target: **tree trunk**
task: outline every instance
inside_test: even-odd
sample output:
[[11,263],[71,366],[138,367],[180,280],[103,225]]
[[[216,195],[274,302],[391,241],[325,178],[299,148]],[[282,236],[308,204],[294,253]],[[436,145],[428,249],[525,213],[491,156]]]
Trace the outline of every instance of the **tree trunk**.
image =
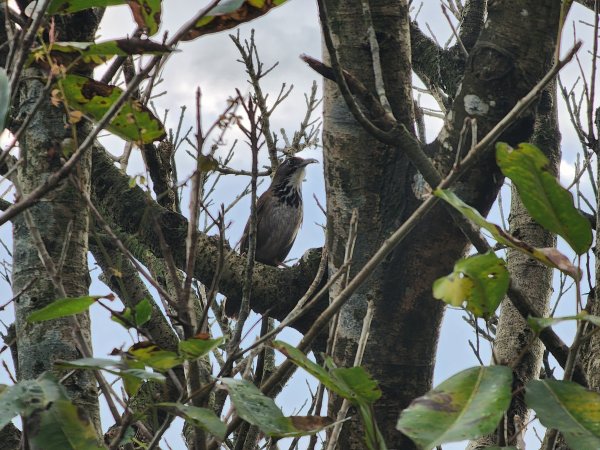
[[[464,254],[468,244],[441,206],[427,215],[427,226],[417,227],[409,239],[399,246],[341,311],[334,358],[339,365],[351,365],[368,299],[375,302],[375,314],[363,364],[379,383],[383,393],[382,399],[376,404],[376,418],[390,448],[413,449],[413,444],[394,429],[400,411],[414,398],[430,390],[443,305],[432,298],[431,287],[434,280],[450,271],[455,261]],[[327,82],[325,90],[323,138],[328,211],[328,238],[330,254],[330,274],[342,264],[350,214],[353,208],[359,209],[359,231],[354,254],[353,271],[357,272],[391,232],[420,205],[419,178],[403,156],[402,150],[381,145],[364,132],[350,116],[335,86]],[[466,117],[477,118],[479,138],[483,137],[543,75],[553,53],[560,4],[550,0],[532,2],[518,1],[495,2],[489,7],[487,23],[469,56],[461,88],[453,95],[456,99],[438,139],[427,148],[441,172],[447,173],[455,159],[458,135]],[[398,121],[412,129],[408,19],[405,1],[391,2],[370,2],[378,38],[388,97]],[[366,36],[360,2],[343,2],[331,0],[327,4],[333,33],[343,67],[373,89],[370,54],[364,42]],[[462,198],[485,214],[492,205],[502,181],[491,151],[455,189]],[[502,139],[514,143],[529,139],[532,131],[533,115],[532,110],[518,120]],[[360,431],[354,426],[345,433],[339,448],[362,448]],[[533,12],[524,16],[523,10]]]
[[[528,423],[528,409],[524,401],[524,386],[528,381],[539,377],[544,349],[543,345],[527,325],[525,321],[509,300],[505,299],[502,304],[493,351],[495,360],[500,364],[510,364],[520,355],[522,360],[514,367],[515,376],[513,391],[520,393],[513,396],[510,408],[506,414],[507,430],[502,426],[498,432],[481,438],[470,444],[469,448],[477,449],[492,445],[517,445],[517,436],[515,432],[515,415],[522,425]],[[513,249],[509,249],[507,261],[512,282],[519,288],[538,310],[547,315],[549,303],[552,293],[553,269],[538,262]],[[556,86],[553,82],[544,93],[540,103],[532,142],[540,148],[550,160],[549,170],[557,177],[560,163],[560,134],[558,130],[558,117],[556,105]],[[513,186],[512,190],[509,222],[511,234],[529,244],[540,248],[556,246],[556,236],[535,222],[528,213]],[[503,437],[500,443],[499,436]]]
[[[25,214],[20,214],[13,222],[13,294],[22,292],[15,304],[19,380],[32,379],[47,371],[52,371],[55,360],[72,360],[83,356],[74,331],[72,318],[35,323],[27,323],[28,314],[47,305],[61,296],[40,256],[39,249],[25,220]],[[68,296],[73,297],[87,295],[90,281],[87,264],[89,219],[87,205],[74,185],[67,179],[60,186],[29,210],[33,223],[43,238],[44,245],[57,269],[59,280]],[[24,197],[53,173],[60,168],[63,156],[61,146],[64,140],[73,136],[62,106],[52,106],[49,95],[45,94],[47,98],[36,113],[30,125],[20,139],[21,155],[26,154],[26,163],[19,167],[17,179]],[[91,371],[75,371],[64,383],[74,403],[87,413],[100,436],[100,423],[96,382]],[[58,33],[63,40],[92,40],[100,18],[99,14],[90,11],[56,20]],[[21,84],[17,123],[32,112],[32,107],[43,93],[44,84],[41,80],[46,75],[33,67],[25,72]],[[74,174],[83,191],[90,192],[91,153],[82,158]],[[89,314],[80,314],[77,319],[81,333],[88,347],[91,347]],[[77,135],[81,138],[85,128],[77,125]]]

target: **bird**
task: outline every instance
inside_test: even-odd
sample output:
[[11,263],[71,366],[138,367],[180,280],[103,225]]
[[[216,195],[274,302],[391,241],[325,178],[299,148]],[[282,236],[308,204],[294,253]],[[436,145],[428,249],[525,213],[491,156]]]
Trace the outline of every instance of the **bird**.
[[[285,265],[284,261],[291,249],[303,220],[303,207],[301,187],[304,179],[306,166],[319,161],[311,158],[305,159],[294,156],[286,159],[279,165],[267,190],[259,197],[256,207],[256,241],[255,260],[266,265],[275,266]],[[240,244],[240,249],[243,254],[248,252],[250,219],[246,225]]]

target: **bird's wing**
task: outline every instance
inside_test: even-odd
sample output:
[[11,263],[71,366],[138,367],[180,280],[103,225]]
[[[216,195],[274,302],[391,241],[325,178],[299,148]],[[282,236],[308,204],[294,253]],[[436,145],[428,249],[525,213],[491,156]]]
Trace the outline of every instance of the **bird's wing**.
[[294,233],[290,236],[289,243],[282,249],[277,257],[278,261],[277,262],[284,265],[284,260],[288,255],[295,241],[301,225],[303,220],[303,214],[302,207],[300,207],[299,212],[299,216],[298,225]]
[[[256,217],[257,219],[256,228],[258,231],[263,214],[260,213],[264,208],[266,202],[268,190],[267,190],[258,198],[256,206]],[[242,237],[240,241],[240,253],[247,253],[248,247],[249,242],[248,241],[249,234],[250,218],[249,218],[245,226],[244,231]]]

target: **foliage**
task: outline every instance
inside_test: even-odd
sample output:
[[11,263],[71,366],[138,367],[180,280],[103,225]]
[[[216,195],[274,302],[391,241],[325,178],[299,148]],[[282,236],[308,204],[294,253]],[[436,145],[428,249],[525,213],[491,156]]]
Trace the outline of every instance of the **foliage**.
[[504,261],[491,252],[484,255],[478,255],[458,261],[455,265],[453,273],[443,278],[436,280],[433,287],[433,297],[443,300],[453,306],[462,306],[463,302],[467,301],[466,309],[472,312],[475,316],[487,318],[494,313],[504,297],[509,285],[509,275]]
[[412,404],[402,412],[396,428],[412,438],[421,448],[428,449],[444,443],[472,439],[493,432],[509,405],[511,398],[512,372],[509,368],[501,366],[491,366],[468,369],[453,376],[425,395],[414,400]]
[[310,416],[297,416],[285,417],[272,399],[262,394],[256,386],[248,381],[229,378],[222,378],[222,382],[227,390],[238,415],[248,422],[259,427],[266,435],[273,437],[296,437],[316,433],[332,423],[328,417]]
[[575,207],[572,194],[561,186],[554,175],[548,171],[549,161],[540,149],[531,144],[523,143],[514,149],[504,143],[498,143],[496,154],[498,164],[504,174],[513,181],[523,202],[531,216],[545,228],[563,237],[576,252],[580,255],[588,251],[592,242],[592,231],[589,221],[580,214]]
[[[112,109],[117,111],[106,127],[111,132],[140,147],[168,137],[165,127],[146,102],[129,95],[122,88],[75,73],[103,64],[115,56],[146,55],[167,56],[174,48],[147,39],[125,38],[106,42],[54,42],[35,47],[26,61],[47,70],[54,87],[51,98],[54,106],[63,106],[72,125],[84,118],[100,123]],[[421,448],[428,449],[444,443],[474,438],[494,431],[510,404],[513,375],[510,367],[495,365],[472,368],[458,373],[416,400],[400,414],[397,427]],[[190,386],[182,386],[179,401],[148,404],[145,413],[160,408],[211,435],[219,443],[227,438],[227,426],[212,409],[194,404],[196,395],[208,405],[207,393],[217,386],[226,391],[238,417],[274,439],[315,434],[334,424],[330,418],[316,415],[286,417],[274,401],[248,380],[224,376],[206,381],[199,391],[190,392]],[[498,142],[496,156],[500,170],[512,181],[531,216],[545,228],[562,236],[579,256],[585,254],[593,243],[589,221],[579,214],[570,193],[560,185],[547,168],[548,160],[534,145],[523,143],[515,149]],[[64,388],[54,375],[46,373],[36,380],[23,381],[0,389],[0,429],[17,416],[39,419],[38,426],[29,437],[36,446],[51,449],[100,449],[95,430],[85,414],[69,398]],[[188,333],[169,351],[147,339],[140,339],[126,351],[114,350],[113,359],[90,357],[55,363],[56,371],[88,370],[107,373],[121,380],[130,401],[145,383],[166,383],[177,369],[199,359],[206,361],[210,353],[227,343],[225,337],[211,338],[208,333]],[[560,430],[573,448],[600,448],[600,400],[597,394],[569,381],[533,380],[526,385],[526,401],[545,425]],[[454,306],[462,306],[477,317],[491,319],[508,290],[510,281],[505,261],[492,252],[458,260],[451,274],[435,281],[432,295]],[[325,357],[323,365],[316,364],[297,348],[276,340],[272,346],[315,378],[331,392],[348,401],[357,411],[363,425],[367,449],[385,450],[386,443],[375,419],[373,405],[382,397],[377,382],[361,367],[336,367],[331,357]],[[535,248],[488,221],[451,191],[438,189],[433,193],[455,208],[479,227],[488,231],[499,244],[512,248],[568,275],[578,284],[582,276],[581,269],[555,248]],[[153,314],[151,300],[146,298],[118,313],[100,302],[104,296],[62,298],[29,314],[28,325],[84,313],[96,302],[109,309],[115,322],[142,335]],[[182,39],[187,40],[229,29],[263,15],[286,0],[223,0],[193,24]],[[161,0],[52,0],[46,14],[69,14],[89,8],[128,4],[139,30],[149,36],[157,34],[161,24],[162,4]],[[583,312],[574,316],[554,318],[530,317],[528,322],[535,334],[561,321],[573,320],[600,326],[600,317]],[[10,106],[10,83],[5,71],[0,69],[0,130],[4,129]],[[218,170],[219,165],[212,155],[203,155],[198,147],[198,172]],[[239,119],[233,113],[217,123],[216,128],[223,128]],[[250,117],[259,100],[251,99],[242,104]],[[184,329],[191,325],[178,316],[173,326]]]

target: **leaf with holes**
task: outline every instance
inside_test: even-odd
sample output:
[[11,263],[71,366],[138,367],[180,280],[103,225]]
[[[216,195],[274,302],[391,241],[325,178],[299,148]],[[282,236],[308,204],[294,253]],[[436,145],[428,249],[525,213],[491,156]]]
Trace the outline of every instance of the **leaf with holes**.
[[430,449],[445,443],[472,439],[494,431],[510,403],[511,398],[512,372],[510,368],[502,366],[491,366],[489,367],[475,367],[456,374],[423,396],[414,400],[409,407],[402,412],[396,428],[408,436],[421,448]]
[[206,34],[215,33],[233,28],[241,24],[255,19],[267,13],[276,7],[284,3],[287,0],[222,0],[219,4],[210,10],[205,16],[198,20],[193,28],[187,32],[183,40],[191,40]]
[[496,158],[498,165],[504,174],[512,180],[516,187],[520,197],[532,218],[545,228],[563,237],[579,256],[590,248],[592,241],[592,232],[590,222],[580,214],[575,207],[572,194],[560,185],[554,174],[549,171],[549,161],[539,148],[531,144],[522,143],[514,149],[505,143],[496,143]]
[[545,379],[547,380],[532,380],[526,384],[525,400],[529,408],[534,409],[538,418],[542,424],[548,428],[555,428],[562,433],[569,447],[576,449],[600,449],[600,394],[587,390],[575,382]]
[[[119,98],[123,92],[120,88],[99,82],[90,78],[78,75],[68,74],[60,81],[65,97],[64,101],[68,104],[69,108],[82,111],[91,118],[97,121],[101,119],[109,109]],[[165,131],[162,124],[149,109],[136,100],[128,99],[123,105],[107,127],[108,130],[129,141],[133,141],[139,144],[147,144],[165,137]]]
[[478,317],[488,318],[494,313],[507,292],[510,279],[504,260],[496,256],[493,252],[481,255],[477,255],[462,259],[455,264],[453,273],[434,281],[433,292],[434,297],[454,306],[462,306],[466,301],[466,308]]

